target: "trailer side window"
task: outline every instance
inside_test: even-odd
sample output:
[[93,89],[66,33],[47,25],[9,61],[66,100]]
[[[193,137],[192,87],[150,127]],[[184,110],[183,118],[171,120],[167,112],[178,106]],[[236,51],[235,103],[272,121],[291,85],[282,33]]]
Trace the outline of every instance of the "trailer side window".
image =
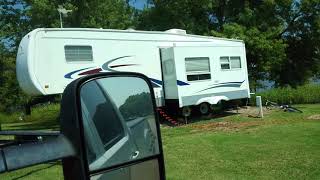
[[190,58],[185,58],[185,62],[187,78],[188,81],[194,81],[211,79],[210,67],[209,58],[207,57],[194,57]]
[[221,69],[225,70],[232,69],[237,69],[241,68],[241,60],[239,56],[232,56],[230,57],[226,56],[222,56],[224,57],[220,57],[220,59]]
[[231,67],[231,69],[237,68],[241,68],[241,61],[239,56],[235,56],[237,57],[230,57]]
[[230,69],[230,64],[229,57],[220,57],[221,70],[222,69]]
[[80,62],[87,61],[93,61],[92,48],[91,46],[75,46],[67,45],[65,46],[64,47],[65,53],[65,57],[67,62],[77,62],[82,61]]

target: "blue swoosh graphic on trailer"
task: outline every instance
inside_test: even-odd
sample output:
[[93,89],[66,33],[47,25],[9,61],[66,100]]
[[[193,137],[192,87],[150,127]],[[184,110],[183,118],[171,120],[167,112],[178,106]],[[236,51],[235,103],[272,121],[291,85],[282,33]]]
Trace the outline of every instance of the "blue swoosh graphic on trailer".
[[[110,68],[109,69],[109,64],[119,59],[120,59],[128,57],[133,57],[131,56],[123,56],[119,57],[112,59],[108,61],[102,65],[102,69],[105,70],[112,72],[117,72],[117,71]],[[92,67],[87,67],[89,68],[85,68],[73,71],[68,73],[63,76],[68,79],[74,79],[71,76],[76,73],[87,69],[94,68]],[[120,66],[127,66],[138,65],[136,64],[129,64],[124,65],[117,65]]]
[[[111,68],[113,68],[125,66],[131,66],[140,65],[138,64],[125,64],[110,66],[109,65],[113,62],[117,60],[129,57],[133,57],[128,55],[127,56],[123,56],[112,59],[104,63],[101,67],[103,70],[111,72],[120,72]],[[94,68],[92,67],[87,67],[89,68],[85,68],[73,71],[69,73],[65,74],[65,76],[64,77],[68,79],[74,79],[71,76],[76,73],[87,69]],[[161,87],[163,84],[163,82],[159,80],[151,78],[148,78],[151,80],[153,87]],[[179,80],[177,80],[177,85],[180,86],[191,85],[187,83]],[[85,71],[84,73],[86,73]]]
[[238,82],[228,82],[213,84],[215,85],[219,85],[222,84],[220,85],[225,84],[242,84],[245,80]]
[[150,78],[149,78],[151,81],[159,85],[162,85],[162,81],[156,79]]
[[112,72],[117,72],[117,71],[110,68],[109,69],[109,64],[119,59],[130,57],[133,57],[131,56],[123,56],[119,57],[112,59],[108,61],[102,65],[102,69]]
[[162,85],[162,81],[156,79],[150,78],[149,79],[151,82],[154,88],[155,87],[161,87]]
[[[156,87],[159,87],[163,85],[162,82],[162,81],[156,79],[150,78],[148,78],[152,81],[151,82],[159,86]],[[191,85],[187,83],[179,80],[177,80],[177,85],[182,86],[189,85]]]
[[182,86],[189,85],[191,85],[187,83],[179,80],[177,80],[177,85]]
[[152,86],[153,88],[160,87],[159,85],[151,81]]
[[72,79],[72,77],[71,76],[76,73],[80,71],[82,71],[93,67],[87,67],[89,68],[85,68],[77,70],[71,72],[66,74],[64,77],[68,79]]
[[245,80],[241,82],[229,82],[214,84],[216,85],[208,88],[206,88],[205,89],[195,92],[197,93],[211,89],[222,87],[240,87]]

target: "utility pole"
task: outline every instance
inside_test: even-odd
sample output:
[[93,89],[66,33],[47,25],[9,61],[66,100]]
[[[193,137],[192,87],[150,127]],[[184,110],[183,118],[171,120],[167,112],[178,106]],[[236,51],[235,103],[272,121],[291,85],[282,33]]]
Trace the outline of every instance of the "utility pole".
[[64,6],[59,5],[57,9],[59,13],[60,21],[60,28],[63,28],[63,23],[62,16],[67,17],[68,13],[72,12],[72,10],[68,10],[63,7]]

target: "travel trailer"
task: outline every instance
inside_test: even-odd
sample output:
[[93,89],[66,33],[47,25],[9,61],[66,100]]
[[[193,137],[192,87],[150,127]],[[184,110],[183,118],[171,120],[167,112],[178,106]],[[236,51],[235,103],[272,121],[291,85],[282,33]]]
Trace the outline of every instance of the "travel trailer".
[[[185,116],[190,115],[191,107],[197,107],[203,115],[210,111],[210,106],[223,101],[246,98],[250,97],[245,47],[244,42],[240,40],[220,38],[187,34],[185,30],[173,29],[164,32],[152,31],[120,30],[76,28],[40,28],[32,31],[23,38],[20,44],[17,56],[17,78],[22,89],[27,93],[33,95],[44,95],[61,94],[69,83],[82,76],[103,72],[137,72],[146,75],[153,84],[157,107],[167,106],[180,108]],[[118,84],[119,91],[124,88],[128,88],[129,84]]]

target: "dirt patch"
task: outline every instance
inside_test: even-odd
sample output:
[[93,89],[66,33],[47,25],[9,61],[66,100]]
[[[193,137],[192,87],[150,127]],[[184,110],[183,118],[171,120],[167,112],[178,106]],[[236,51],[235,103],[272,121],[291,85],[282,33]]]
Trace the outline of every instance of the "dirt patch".
[[[240,107],[235,109],[231,109],[226,112],[229,112],[236,113],[246,117],[259,117],[259,109],[257,107],[251,106],[243,106],[245,107]],[[263,108],[263,114],[266,115],[270,114],[271,112],[271,110],[267,110],[266,108]]]
[[307,119],[312,120],[320,120],[320,114],[314,114],[316,115],[312,115],[307,118]]
[[195,125],[191,126],[193,129],[197,131],[197,130],[214,131],[236,131],[240,129],[252,127],[254,127],[262,124],[264,122],[258,121],[242,122],[238,122],[236,123],[225,121],[227,122],[213,122],[199,125]]

